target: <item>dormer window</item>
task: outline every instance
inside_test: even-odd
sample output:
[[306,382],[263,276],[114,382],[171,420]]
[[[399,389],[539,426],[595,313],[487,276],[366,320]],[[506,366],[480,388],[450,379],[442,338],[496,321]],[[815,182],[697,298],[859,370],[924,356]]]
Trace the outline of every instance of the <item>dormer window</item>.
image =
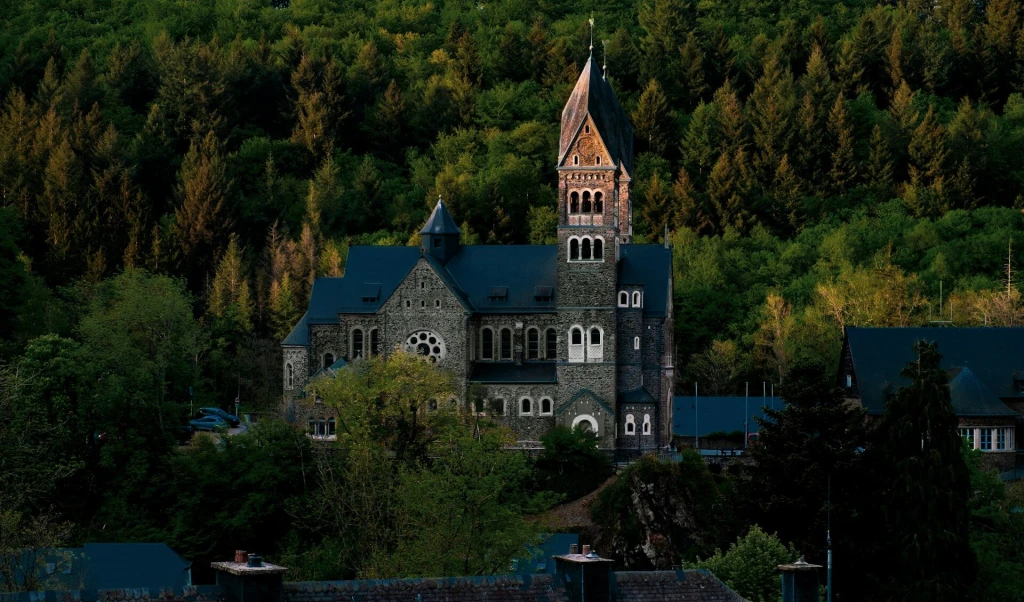
[[488,295],[489,301],[502,301],[507,300],[508,296],[508,287],[502,286],[493,286],[489,288]]

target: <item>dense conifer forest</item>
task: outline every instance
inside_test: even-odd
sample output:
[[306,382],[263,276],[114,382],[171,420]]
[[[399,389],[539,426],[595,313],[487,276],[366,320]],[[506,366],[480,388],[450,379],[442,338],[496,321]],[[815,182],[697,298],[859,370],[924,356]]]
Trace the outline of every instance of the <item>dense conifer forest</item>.
[[[555,162],[561,110],[590,52],[603,67],[636,130],[635,240],[673,245],[678,387],[713,394],[739,394],[745,381],[786,385],[787,376],[814,367],[807,399],[827,399],[844,325],[1022,325],[1024,310],[1016,274],[1024,246],[1024,6],[1019,0],[855,1],[733,0],[484,1],[418,0],[80,0],[8,3],[0,11],[0,444],[0,551],[98,540],[165,540],[191,559],[212,560],[239,546],[262,550],[310,578],[492,572],[498,564],[476,564],[479,540],[453,552],[443,522],[421,509],[456,504],[444,491],[501,502],[476,507],[480,534],[527,542],[539,527],[521,519],[559,500],[559,473],[599,462],[571,433],[560,433],[538,464],[501,454],[501,432],[479,437],[450,421],[431,426],[474,453],[447,457],[430,438],[411,457],[392,458],[375,437],[354,438],[345,459],[318,457],[306,438],[273,421],[225,446],[200,441],[187,453],[175,453],[174,431],[194,408],[240,400],[244,409],[271,411],[281,399],[279,342],[303,313],[315,277],[343,275],[350,245],[418,245],[418,231],[439,196],[448,204],[468,244],[551,244],[555,238]],[[970,497],[972,560],[961,524],[944,544],[964,561],[931,599],[960,599],[969,586],[976,600],[1019,599],[1021,522],[1008,511],[1021,497],[972,472],[951,452],[957,478],[922,483],[919,491],[951,491],[958,514],[935,518],[961,523]],[[665,558],[672,565],[710,557],[756,521],[785,540],[771,548],[784,556],[796,547],[822,561],[821,537],[775,506],[793,490],[732,497],[738,487],[690,462],[682,468],[639,468],[641,474],[684,471],[671,487],[715,483],[699,489],[731,513]],[[893,532],[893,539],[850,548],[848,554],[891,554],[918,533],[850,526],[849,532]],[[844,432],[835,465],[862,486],[853,452],[868,435]],[[623,543],[643,538],[614,522],[630,492],[619,490],[600,505]],[[800,487],[818,527],[824,506],[822,469]],[[920,558],[891,564],[930,581]],[[909,451],[881,437],[876,447],[917,461]],[[873,505],[850,484],[847,509]],[[378,525],[360,513],[391,499]],[[792,465],[787,457],[764,457],[765,470]],[[824,415],[859,423],[833,403]],[[376,373],[368,373],[359,391],[373,390]],[[850,578],[848,600],[865,599]]]

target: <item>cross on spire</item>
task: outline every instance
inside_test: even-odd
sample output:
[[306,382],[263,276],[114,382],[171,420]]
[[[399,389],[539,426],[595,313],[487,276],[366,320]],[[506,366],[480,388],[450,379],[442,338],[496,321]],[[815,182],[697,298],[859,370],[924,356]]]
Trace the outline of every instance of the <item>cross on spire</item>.
[[589,49],[592,55],[593,47],[593,39],[595,20],[592,12],[592,15],[589,21],[591,31],[590,32],[590,44]]

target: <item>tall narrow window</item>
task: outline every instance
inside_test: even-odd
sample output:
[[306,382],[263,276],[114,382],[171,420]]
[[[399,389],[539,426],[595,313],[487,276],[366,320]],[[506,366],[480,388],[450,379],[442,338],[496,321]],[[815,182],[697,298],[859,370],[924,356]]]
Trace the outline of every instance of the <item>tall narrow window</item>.
[[627,414],[626,417],[625,426],[624,430],[626,435],[635,435],[635,420],[633,414]]
[[507,328],[502,328],[500,335],[500,359],[505,360],[512,359],[512,334],[511,330]]
[[619,293],[618,304],[619,307],[629,307],[629,295],[626,291],[622,291]]
[[545,337],[545,358],[549,360],[557,359],[557,337],[555,329],[547,329]]
[[590,132],[590,126],[591,125],[587,124],[585,126],[585,133],[589,134]]
[[362,357],[364,353],[364,337],[362,329],[354,329],[352,333],[352,349],[351,358],[356,359]]
[[640,340],[641,340],[639,336],[635,336],[637,337],[634,337],[634,350],[639,350],[640,348]]
[[542,398],[540,402],[540,415],[551,415],[553,402],[550,398]]
[[584,238],[582,241],[582,246],[581,259],[586,260],[591,259],[591,240],[588,238]]
[[582,213],[591,213],[592,209],[591,198],[591,193],[588,191],[584,191],[582,197]]
[[574,214],[579,212],[579,194],[575,191],[570,194],[570,213],[574,213]]
[[593,259],[598,260],[603,260],[603,240],[597,237],[593,242]]
[[992,450],[992,428],[979,428],[979,449],[986,451]]
[[326,353],[323,357],[323,368],[327,368],[334,364],[334,356],[330,353]]
[[484,328],[481,332],[481,349],[480,358],[484,360],[493,360],[494,354],[493,330],[489,328]]
[[294,385],[294,370],[292,364],[288,363],[286,366],[287,380],[288,389],[292,389]]
[[633,307],[641,307],[642,305],[641,292],[637,291],[633,293]]
[[574,238],[569,240],[569,260],[576,260],[580,259],[579,240]]
[[642,430],[642,435],[650,435],[652,428],[651,418],[650,414],[645,414],[643,419]]
[[579,157],[578,155],[574,155],[573,158],[573,164],[575,165],[579,165]]
[[974,440],[974,428],[960,428],[959,431],[960,435],[966,439],[968,443],[970,449],[975,449]]
[[379,330],[375,328],[370,330],[370,345],[369,350],[371,355],[378,356],[380,352],[379,347]]
[[532,400],[529,398],[524,398],[520,400],[520,415],[524,416],[528,416],[532,414]]
[[996,450],[1004,450],[1008,449],[1007,447],[1006,434],[1009,429],[999,428],[996,431]]
[[569,362],[583,362],[585,358],[583,336],[583,330],[579,327],[574,327],[570,330],[569,351]]
[[600,155],[597,155],[595,159],[595,165],[600,166],[602,163],[602,159]]
[[603,333],[599,327],[593,326],[589,332],[589,342],[587,350],[587,362],[599,362],[603,361]]
[[[603,206],[603,193],[599,191],[594,193],[594,212],[602,215],[604,211]],[[598,160],[600,165],[600,157]]]
[[534,360],[539,359],[540,355],[539,336],[539,330],[532,328],[528,330],[527,337],[527,343],[528,359]]

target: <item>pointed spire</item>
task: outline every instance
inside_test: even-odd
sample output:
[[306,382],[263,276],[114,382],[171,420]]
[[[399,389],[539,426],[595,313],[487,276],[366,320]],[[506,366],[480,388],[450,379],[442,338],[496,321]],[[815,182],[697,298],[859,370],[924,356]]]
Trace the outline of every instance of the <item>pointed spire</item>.
[[427,221],[420,234],[459,234],[461,233],[439,195],[438,201],[431,215]]

